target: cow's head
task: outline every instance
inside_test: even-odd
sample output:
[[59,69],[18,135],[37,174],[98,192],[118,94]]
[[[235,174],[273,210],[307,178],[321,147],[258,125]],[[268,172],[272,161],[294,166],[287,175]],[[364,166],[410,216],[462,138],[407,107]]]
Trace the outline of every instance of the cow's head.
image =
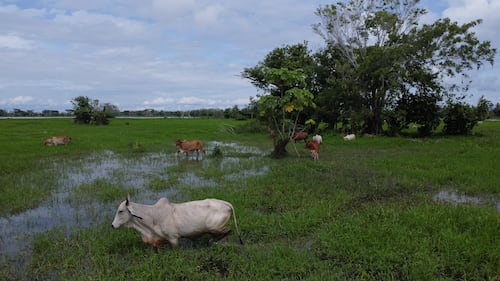
[[122,225],[126,225],[129,221],[135,217],[141,219],[143,218],[141,217],[134,213],[134,212],[130,205],[130,198],[131,197],[127,196],[126,200],[121,203],[118,208],[115,215],[112,225],[113,228],[118,228],[122,226]]
[[176,139],[175,144],[177,146],[181,146],[183,142],[182,140],[178,139]]

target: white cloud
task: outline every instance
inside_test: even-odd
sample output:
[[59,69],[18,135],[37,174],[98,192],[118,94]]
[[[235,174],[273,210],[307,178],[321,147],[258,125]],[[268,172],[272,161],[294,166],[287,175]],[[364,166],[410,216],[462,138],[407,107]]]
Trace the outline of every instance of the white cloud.
[[31,96],[15,96],[15,97],[4,99],[0,99],[0,104],[7,105],[21,105],[26,104],[34,100],[35,99]]
[[[248,104],[250,96],[255,96],[258,92],[250,83],[239,76],[243,68],[254,66],[276,47],[308,41],[311,48],[323,46],[322,39],[312,31],[311,25],[319,20],[313,13],[320,4],[331,4],[331,1],[321,0],[306,1],[300,0],[253,1],[247,0],[169,0],[121,1],[35,0],[23,1],[22,5],[0,3],[0,66],[0,104],[4,106],[43,110],[45,106],[62,110],[70,107],[69,101],[80,94],[118,105],[122,110],[152,107],[161,109],[223,107]],[[499,1],[441,1],[423,0],[431,8],[436,18],[448,15],[456,20],[483,18],[485,22],[476,28],[482,40],[490,40],[498,47],[497,28],[500,24],[494,15]],[[486,66],[481,74],[481,83],[488,83],[500,70]],[[17,100],[13,97],[32,97],[30,101]],[[500,87],[498,81],[488,84]]]
[[178,104],[187,105],[208,105],[206,106],[214,105],[216,102],[214,100],[210,99],[202,98],[192,96],[190,97],[184,97],[180,98],[177,102]]
[[173,98],[168,98],[158,97],[151,100],[147,100],[143,102],[144,105],[149,106],[162,106],[169,105],[175,102]]
[[498,28],[500,25],[500,17],[498,17],[498,11],[500,11],[500,0],[463,0],[459,1],[449,1],[449,7],[443,11],[443,17],[448,17],[461,23],[464,23],[479,19],[483,20],[482,24],[476,27],[475,29],[480,37],[484,40],[490,40],[497,43],[500,43],[500,39],[498,37]]
[[1,35],[0,33],[0,48],[19,49],[29,50],[34,48],[34,42],[31,40],[27,40],[15,35]]
[[216,24],[224,11],[224,8],[220,5],[211,5],[206,7],[199,11],[195,12],[194,18],[198,25],[203,26],[208,26]]

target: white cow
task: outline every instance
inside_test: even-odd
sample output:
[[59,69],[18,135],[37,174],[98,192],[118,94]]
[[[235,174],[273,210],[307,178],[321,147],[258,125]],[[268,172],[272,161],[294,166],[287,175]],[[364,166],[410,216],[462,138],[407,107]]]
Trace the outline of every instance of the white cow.
[[152,245],[156,250],[161,244],[170,243],[172,247],[177,248],[180,238],[196,239],[204,234],[211,234],[213,239],[217,241],[227,236],[231,233],[231,229],[226,225],[233,214],[235,227],[236,227],[240,243],[243,244],[237,224],[235,213],[233,206],[228,202],[216,199],[208,199],[175,204],[169,202],[167,198],[161,198],[153,205],[145,205],[131,202],[130,197],[127,195],[127,199],[120,204],[116,212],[112,225],[115,229],[123,226],[137,230],[141,235],[144,242]]
[[348,141],[355,140],[356,136],[353,134],[348,134],[350,135],[346,135],[344,138],[344,140]]
[[312,140],[315,141],[320,144],[322,143],[322,136],[317,134],[314,136],[313,136]]

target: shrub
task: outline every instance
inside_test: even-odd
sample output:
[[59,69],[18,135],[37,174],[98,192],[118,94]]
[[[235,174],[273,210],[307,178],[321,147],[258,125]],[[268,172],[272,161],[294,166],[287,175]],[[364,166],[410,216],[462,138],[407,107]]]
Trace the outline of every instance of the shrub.
[[477,115],[475,110],[469,105],[457,102],[458,103],[450,103],[446,106],[445,111],[444,121],[445,125],[443,130],[445,134],[452,135],[464,135],[471,134],[474,127],[477,123]]

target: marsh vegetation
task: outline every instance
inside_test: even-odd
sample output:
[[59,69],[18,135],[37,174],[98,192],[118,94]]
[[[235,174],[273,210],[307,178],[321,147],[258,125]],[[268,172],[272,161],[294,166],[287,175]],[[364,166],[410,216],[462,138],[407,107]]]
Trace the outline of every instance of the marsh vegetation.
[[[497,280],[500,275],[500,209],[499,168],[500,122],[484,122],[468,137],[437,137],[423,139],[378,137],[357,139],[353,142],[344,142],[339,135],[324,135],[320,161],[312,161],[302,143],[297,145],[298,153],[278,160],[268,157],[274,146],[266,133],[249,133],[237,128],[247,127],[244,121],[205,119],[173,119],[127,120],[130,124],[125,127],[123,119],[114,119],[108,127],[75,125],[68,119],[0,120],[0,142],[2,149],[0,156],[0,280],[326,280]],[[164,245],[156,255],[133,230],[112,230],[110,224],[117,206],[128,193],[138,202],[149,204],[164,196],[175,202],[212,197],[230,201],[235,207],[245,244],[240,246],[232,235],[227,244],[211,244],[207,239],[184,241],[179,251]],[[176,155],[175,138],[200,138],[208,147],[208,154],[201,159]],[[45,147],[40,143],[46,136],[69,134],[74,140],[69,146]]]

